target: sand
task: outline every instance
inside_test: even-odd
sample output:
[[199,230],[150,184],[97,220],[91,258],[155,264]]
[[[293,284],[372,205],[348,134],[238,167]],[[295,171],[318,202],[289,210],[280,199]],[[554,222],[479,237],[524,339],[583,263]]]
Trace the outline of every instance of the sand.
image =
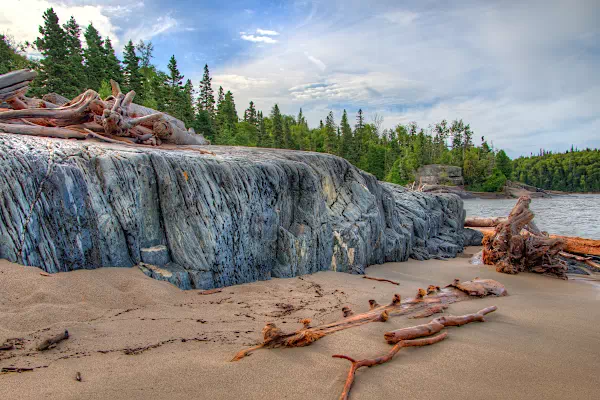
[[[198,291],[182,291],[168,283],[152,280],[137,269],[103,269],[42,276],[38,268],[24,267],[0,260],[0,344],[7,338],[24,338],[22,349],[0,353],[0,366],[40,367],[31,372],[0,374],[0,399],[275,399],[337,399],[344,383],[349,362],[330,357],[339,352],[359,359],[381,355],[391,347],[382,340],[385,331],[428,321],[396,317],[385,323],[374,323],[338,332],[304,348],[261,350],[238,362],[228,362],[237,351],[259,341],[261,328],[270,320],[286,331],[300,327],[299,320],[307,317],[318,323],[340,319],[342,305],[349,305],[357,312],[366,310],[368,298],[387,303],[395,292],[411,297],[419,287],[449,283],[455,277],[465,280],[477,276],[499,280],[509,289],[509,297],[480,299],[453,304],[447,311],[456,315],[473,312],[490,305],[498,305],[498,311],[488,316],[487,322],[449,329],[449,339],[431,347],[403,349],[390,363],[358,372],[351,399],[421,399],[425,398],[518,399],[597,399],[600,395],[600,287],[586,282],[563,281],[531,274],[503,275],[486,266],[469,265],[467,257],[447,261],[391,263],[368,268],[369,275],[400,281],[400,286],[329,271],[291,279],[276,279],[226,288],[220,293],[199,296]],[[72,337],[43,354],[32,350],[40,341],[67,328]],[[76,372],[81,372],[82,382],[75,381]],[[477,252],[477,248],[468,248],[466,254]]]

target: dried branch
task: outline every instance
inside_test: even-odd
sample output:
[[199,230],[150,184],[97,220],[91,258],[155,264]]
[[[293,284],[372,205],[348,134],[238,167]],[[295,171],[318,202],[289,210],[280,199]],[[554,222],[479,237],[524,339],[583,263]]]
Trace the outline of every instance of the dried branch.
[[382,278],[378,278],[365,275],[364,277],[363,275],[363,279],[375,280],[376,281],[387,282],[396,285],[400,285],[400,283],[392,280]]
[[63,333],[47,339],[38,345],[37,350],[40,351],[44,351],[48,349],[52,346],[60,342],[69,338],[69,334],[67,329]]

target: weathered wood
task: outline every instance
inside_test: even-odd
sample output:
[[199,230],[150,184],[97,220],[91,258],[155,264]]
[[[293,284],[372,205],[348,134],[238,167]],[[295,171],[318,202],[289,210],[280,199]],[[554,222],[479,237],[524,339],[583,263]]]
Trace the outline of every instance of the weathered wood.
[[505,217],[482,217],[473,216],[469,217],[466,217],[464,225],[466,227],[494,227],[502,222],[506,222],[507,218]]
[[60,127],[50,127],[34,125],[21,125],[0,123],[0,132],[7,133],[36,136],[51,137],[65,139],[86,139],[88,135],[86,134],[69,129]]
[[396,285],[400,285],[400,283],[395,281],[383,278],[372,277],[370,276],[365,275],[364,277],[363,275],[363,279],[376,280],[374,281],[387,282]]
[[293,347],[300,347],[307,346],[325,336],[335,332],[374,322],[385,322],[389,317],[418,313],[434,305],[446,305],[465,300],[489,295],[502,296],[507,294],[503,285],[493,280],[476,280],[461,283],[457,280],[447,287],[428,295],[424,289],[419,289],[416,297],[401,301],[400,296],[396,294],[388,305],[379,305],[374,300],[370,301],[371,307],[369,311],[359,314],[353,314],[349,307],[344,310],[344,318],[335,322],[312,327],[305,326],[297,331],[286,333],[282,331],[273,323],[268,323],[263,330],[263,343],[238,352],[231,361],[238,361],[255,351],[262,348]]
[[387,342],[394,345],[390,351],[384,355],[370,359],[357,360],[345,355],[334,355],[331,357],[345,359],[351,362],[351,366],[341,395],[339,400],[347,400],[349,396],[358,369],[364,367],[371,367],[391,361],[396,354],[404,347],[414,347],[430,345],[437,343],[443,340],[447,337],[447,332],[443,332],[435,336],[430,336],[441,332],[445,327],[454,326],[461,326],[473,322],[484,322],[484,315],[497,310],[497,306],[492,306],[481,310],[476,313],[460,316],[455,316],[439,317],[426,324],[401,329],[385,333],[384,337]]
[[40,351],[44,351],[48,349],[52,346],[60,342],[69,338],[69,334],[68,330],[65,330],[64,332],[53,337],[47,339],[38,345],[37,350]]
[[493,235],[483,237],[483,260],[485,264],[495,265],[497,271],[512,274],[527,271],[540,273],[566,279],[567,268],[564,262],[558,257],[558,253],[564,249],[565,245],[561,239],[551,238],[542,234],[533,233],[524,228],[533,220],[535,214],[528,208],[531,201],[529,196],[521,196],[506,220],[495,227]]

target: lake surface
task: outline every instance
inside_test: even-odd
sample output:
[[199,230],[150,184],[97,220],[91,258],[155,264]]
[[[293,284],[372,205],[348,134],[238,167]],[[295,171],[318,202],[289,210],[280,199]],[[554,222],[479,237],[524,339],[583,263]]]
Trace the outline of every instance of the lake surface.
[[[600,239],[600,195],[568,195],[549,198],[532,199],[530,208],[535,214],[534,221],[541,230],[554,234],[569,236],[576,236],[594,239]],[[468,216],[480,216],[484,217],[495,216],[507,216],[512,208],[516,204],[517,199],[483,200],[479,199],[464,200],[464,206]]]

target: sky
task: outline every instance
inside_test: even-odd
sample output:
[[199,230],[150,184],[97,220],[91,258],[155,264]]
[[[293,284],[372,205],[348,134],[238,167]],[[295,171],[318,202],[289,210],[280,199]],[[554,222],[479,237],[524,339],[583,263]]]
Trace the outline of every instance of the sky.
[[353,120],[358,108],[363,109],[368,120],[383,115],[383,128],[389,128],[414,121],[423,127],[443,120],[461,119],[470,124],[479,144],[481,136],[513,157],[538,152],[540,148],[562,152],[573,145],[579,148],[600,147],[600,6],[598,0],[492,1],[460,0],[449,1],[261,0],[194,1],[114,0],[100,1],[78,0],[14,0],[0,12],[0,32],[10,34],[19,42],[35,40],[45,8],[53,7],[64,23],[72,14],[81,26],[92,22],[103,36],[110,36],[119,54],[128,39],[152,41],[155,47],[153,63],[164,70],[171,55],[175,55],[181,72],[197,86],[205,64],[209,65],[215,90],[220,86],[233,92],[240,116],[251,99],[266,115],[276,102],[285,114],[296,115],[301,107],[313,128],[332,110],[338,123],[345,108]]

